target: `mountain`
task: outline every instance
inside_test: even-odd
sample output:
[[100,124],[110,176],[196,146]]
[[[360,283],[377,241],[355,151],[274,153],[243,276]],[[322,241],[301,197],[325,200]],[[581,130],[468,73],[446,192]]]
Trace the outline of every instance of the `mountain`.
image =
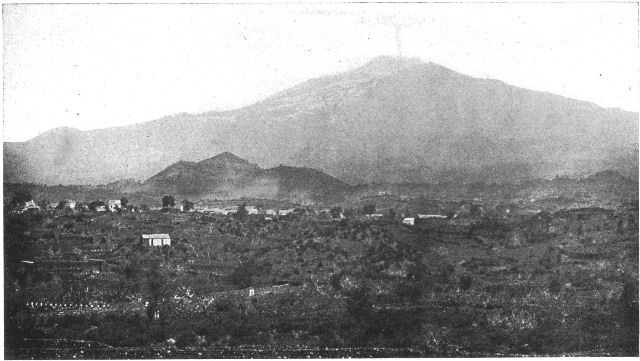
[[352,190],[352,186],[319,171],[313,169],[281,166],[269,169],[262,169],[251,163],[228,152],[224,152],[214,157],[197,162],[178,161],[145,181],[137,191],[154,195],[172,194],[199,199],[208,198],[239,198],[244,197],[278,199],[285,199],[300,202],[333,199],[341,199]]
[[259,173],[260,169],[255,165],[230,153],[226,152],[200,162],[192,162],[182,161],[176,162],[144,182],[142,189],[149,192],[172,193],[192,195],[214,190],[220,187],[225,186],[236,188],[247,187],[247,183]]
[[[122,127],[85,131],[66,128],[54,129],[26,142],[4,144],[4,160],[5,182],[33,182],[51,184],[102,184],[124,178],[145,179],[180,160],[198,162],[217,152],[231,152],[263,168],[284,164],[317,169],[351,184],[378,182],[384,183],[457,181],[516,182],[540,177],[551,178],[558,176],[584,177],[603,170],[612,170],[638,178],[638,113],[602,108],[590,103],[512,86],[496,80],[473,78],[433,63],[426,63],[416,59],[380,57],[354,70],[310,80],[274,95],[255,104],[232,111],[171,115],[155,121]],[[175,167],[189,167],[187,163]]]

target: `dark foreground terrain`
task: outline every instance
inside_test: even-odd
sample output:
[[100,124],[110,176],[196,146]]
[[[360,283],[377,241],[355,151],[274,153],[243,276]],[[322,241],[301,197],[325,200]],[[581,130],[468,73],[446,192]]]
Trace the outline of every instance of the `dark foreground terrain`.
[[[616,198],[602,199],[577,193],[573,199],[555,196],[484,199],[467,195],[469,200],[433,199],[376,194],[327,206],[275,205],[264,206],[296,209],[291,214],[274,216],[240,213],[226,215],[172,210],[136,212],[130,210],[109,212],[63,209],[17,212],[5,207],[4,232],[5,357],[15,359],[46,358],[206,358],[504,356],[531,355],[638,356],[638,202]],[[151,247],[140,241],[140,234],[165,233],[171,236],[171,246]],[[415,225],[402,224],[402,214],[416,218]],[[420,219],[420,213],[444,216]],[[245,199],[230,204],[253,203]]]

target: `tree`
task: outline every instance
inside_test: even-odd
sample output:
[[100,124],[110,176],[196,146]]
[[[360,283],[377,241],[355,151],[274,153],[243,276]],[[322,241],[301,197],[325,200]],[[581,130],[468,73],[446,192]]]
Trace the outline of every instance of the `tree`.
[[558,295],[561,292],[562,288],[562,283],[560,277],[557,275],[552,275],[552,276],[548,278],[548,289],[550,293],[554,295]]
[[470,216],[473,218],[477,218],[481,216],[482,210],[480,206],[475,204],[472,204],[470,207]]
[[188,211],[194,209],[194,203],[193,203],[186,199],[184,199],[182,203],[183,205],[183,211]]
[[64,201],[60,201],[56,207],[55,208],[55,209],[60,210],[64,209],[66,206],[66,201],[62,200]]
[[473,277],[468,274],[464,274],[460,277],[459,281],[459,285],[460,289],[464,291],[468,290],[472,287],[473,283]]
[[14,208],[18,206],[20,206],[29,201],[32,200],[32,196],[29,191],[23,190],[18,190],[14,195],[11,200],[10,204],[12,208]]
[[51,205],[50,201],[47,199],[43,199],[38,202],[37,203],[38,206],[40,206],[42,210],[48,210]]
[[406,303],[416,303],[420,300],[423,295],[424,291],[422,285],[416,283],[406,279],[399,282],[395,289],[395,293]]
[[247,204],[244,203],[240,204],[236,213],[235,214],[235,218],[239,219],[243,219],[248,215],[248,211],[246,209],[246,205]]
[[348,218],[350,218],[354,217],[356,213],[352,208],[349,208],[344,211],[344,216]]
[[343,274],[343,272],[339,272],[337,273],[333,273],[330,277],[329,284],[335,289],[333,290],[339,291],[343,288],[341,283]]
[[639,319],[638,296],[638,280],[629,279],[624,282],[622,292],[617,302],[617,313],[620,326],[621,336],[619,341],[623,349],[627,355],[638,355],[638,331]]
[[341,212],[342,214],[342,210],[340,207],[336,206],[332,208],[331,207],[330,213],[333,219],[337,219],[340,218]]
[[93,202],[89,203],[89,209],[93,211],[95,211],[97,208],[102,206],[106,206],[104,202],[97,200],[95,201],[91,201]]
[[363,214],[367,214],[368,215],[372,214],[376,212],[376,205],[374,204],[368,204],[364,206],[362,210]]
[[396,212],[395,209],[391,208],[388,211],[388,217],[390,220],[394,220],[396,216]]
[[122,197],[120,201],[121,201],[121,208],[124,209],[128,206],[128,199],[124,197]]
[[151,269],[147,272],[146,279],[146,284],[144,288],[149,304],[147,310],[147,317],[152,318],[156,310],[160,310],[164,304],[166,306],[166,299],[170,298],[173,293],[174,295],[176,285],[168,276],[164,270],[162,270],[158,264],[154,264]]
[[175,201],[174,197],[170,195],[167,195],[162,198],[162,207],[165,208],[175,207]]
[[367,288],[358,287],[359,288],[346,292],[346,307],[348,320],[351,329],[350,332],[356,344],[360,345],[365,343],[367,341],[369,330],[375,321],[371,291]]
[[259,261],[254,257],[245,257],[243,256],[238,267],[226,276],[226,281],[239,287],[240,288],[246,288],[252,286],[259,286],[269,284],[273,284],[274,281],[273,266],[268,260]]

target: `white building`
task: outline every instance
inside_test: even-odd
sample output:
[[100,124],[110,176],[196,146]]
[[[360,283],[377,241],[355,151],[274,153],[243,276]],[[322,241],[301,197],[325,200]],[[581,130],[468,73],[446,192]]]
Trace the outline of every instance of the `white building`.
[[163,246],[165,245],[170,246],[171,244],[171,240],[169,235],[167,234],[144,234],[140,236],[143,243],[146,239],[146,243],[151,247]]
[[31,211],[39,211],[42,209],[32,200],[31,200],[27,202],[18,210],[18,213],[23,213]]
[[63,208],[66,208],[75,209],[76,205],[76,202],[72,200],[67,199],[60,202],[63,206]]
[[407,217],[409,218],[404,218],[402,222],[404,224],[413,226],[414,224],[415,226],[415,218],[411,217]]
[[417,215],[419,219],[446,219],[447,217],[446,215],[428,214],[419,214]]
[[288,209],[284,210],[279,210],[278,215],[283,216],[289,215],[289,214],[293,213],[294,209]]
[[207,208],[203,210],[203,212],[208,213],[221,214],[225,214],[225,210],[223,208],[213,207],[211,208]]
[[255,215],[258,214],[258,209],[254,206],[246,206],[245,208],[247,212],[247,214],[251,215]]
[[123,207],[121,205],[121,200],[108,200],[108,208],[110,212],[114,212]]

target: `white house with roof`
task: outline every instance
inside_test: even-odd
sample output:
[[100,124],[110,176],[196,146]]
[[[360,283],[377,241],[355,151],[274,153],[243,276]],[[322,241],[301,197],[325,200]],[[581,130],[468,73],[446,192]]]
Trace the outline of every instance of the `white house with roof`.
[[76,205],[76,202],[72,200],[68,199],[67,199],[60,202],[61,203],[63,208],[66,208],[75,209]]
[[446,215],[432,214],[419,214],[417,215],[419,219],[446,219],[447,217]]
[[206,213],[222,214],[226,214],[224,208],[214,207],[210,207],[212,208],[207,208],[203,211]]
[[403,219],[402,223],[406,225],[411,225],[411,226],[415,225],[415,218],[411,217],[408,217]]
[[225,215],[233,214],[237,213],[238,209],[238,206],[233,206],[229,207],[225,207],[224,212]]
[[171,239],[169,235],[170,234],[145,234],[141,235],[141,241],[146,243],[151,247],[166,246],[164,245],[170,246],[171,244]]
[[287,209],[283,210],[279,210],[278,215],[283,216],[289,215],[289,214],[293,213],[294,209]]
[[176,200],[175,202],[174,200],[174,204],[171,208],[182,212],[184,210],[184,206],[183,201],[180,201]]
[[121,205],[121,200],[108,200],[108,208],[110,212],[114,212],[123,207]]
[[31,211],[39,211],[42,209],[32,200],[31,200],[27,202],[17,211],[19,213],[23,213]]
[[258,214],[258,210],[256,206],[246,206],[245,208],[247,212],[247,214],[251,215],[255,215]]

